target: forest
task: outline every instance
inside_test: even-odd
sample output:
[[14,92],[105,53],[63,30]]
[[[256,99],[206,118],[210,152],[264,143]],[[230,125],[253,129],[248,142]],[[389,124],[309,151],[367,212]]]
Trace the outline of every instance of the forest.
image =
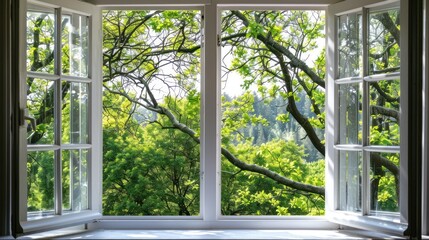
[[[325,211],[325,47],[325,11],[252,11],[224,10],[221,17],[221,34],[219,40],[221,51],[221,160],[221,211],[223,215],[323,215]],[[103,215],[157,216],[200,215],[200,167],[201,55],[204,44],[204,18],[200,11],[192,10],[110,10],[103,13]],[[400,79],[369,82],[369,145],[399,146]],[[371,74],[394,73],[399,71],[399,15],[397,10],[372,13],[370,20],[368,56]],[[399,204],[399,153],[384,153],[370,152],[371,210],[397,212]],[[88,143],[88,137],[88,84],[63,81],[61,85],[62,110],[61,143]],[[28,77],[27,104],[37,123],[36,129],[28,126],[28,144],[48,144],[54,141],[55,124],[53,109],[54,82],[49,80]],[[31,72],[53,72],[55,67],[52,47],[54,27],[52,14],[29,12],[27,16],[27,70]],[[45,211],[53,209],[54,201],[53,151],[29,151],[28,167],[29,211]],[[63,164],[63,205],[65,209],[75,209],[74,203],[79,202],[79,209],[88,208],[87,170],[89,150],[65,150],[61,157]],[[362,84],[350,83],[338,85],[340,104],[339,108],[340,142],[362,145],[362,98]],[[359,45],[359,18],[348,17],[339,21],[339,78],[362,76],[362,49]],[[86,62],[71,56],[75,42],[67,40],[71,30],[62,32],[62,74],[87,76]],[[339,157],[352,166],[354,153],[338,151]],[[349,176],[352,172],[346,171],[342,176],[348,181],[353,178],[361,185],[362,176]],[[69,18],[63,16],[61,25],[67,30]],[[87,52],[87,47],[81,45],[78,51]],[[88,41],[87,36],[80,36],[79,41]],[[74,194],[78,189],[82,194]]]

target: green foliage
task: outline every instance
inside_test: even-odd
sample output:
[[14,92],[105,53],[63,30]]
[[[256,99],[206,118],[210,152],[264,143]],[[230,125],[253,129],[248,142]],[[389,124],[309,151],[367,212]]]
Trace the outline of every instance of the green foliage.
[[31,152],[28,154],[27,169],[27,179],[28,185],[27,189],[28,195],[27,202],[27,208],[29,212],[36,211],[54,211],[54,176],[53,151],[48,152]]
[[[108,215],[199,215],[199,145],[188,136],[175,129],[168,128],[169,122],[162,116],[157,116],[154,123],[140,123],[135,119],[129,117],[132,112],[132,104],[123,98],[119,98],[105,91],[104,100],[107,106],[115,106],[120,103],[121,107],[104,112],[103,124],[104,132],[103,138],[104,142],[103,214]],[[199,96],[191,95],[188,99],[176,100],[169,98],[165,100],[170,108],[176,111],[185,111],[187,118],[187,123],[194,127],[198,128],[198,121],[192,119],[198,119],[199,109]]]
[[[200,149],[198,139],[200,135],[199,124],[201,97],[199,89],[201,34],[201,17],[199,11],[105,11],[104,16],[104,80],[105,84],[103,121],[104,135],[104,148],[103,211],[107,215],[199,215]],[[298,11],[222,11],[222,30],[224,59],[231,59],[227,66],[223,65],[224,77],[234,72],[243,80],[236,96],[222,95],[221,145],[242,162],[269,170],[297,183],[304,183],[316,186],[324,186],[324,152],[314,148],[303,125],[310,124],[319,143],[324,144],[325,105],[324,77],[325,55],[317,39],[324,38],[324,14],[320,12]],[[222,156],[221,182],[222,187],[221,212],[225,215],[324,215],[324,197],[281,184],[264,175],[240,169]],[[383,143],[389,138],[395,145],[398,128],[392,118],[381,114],[382,121],[373,128],[372,141]],[[393,209],[392,200],[395,179],[385,171],[379,178],[378,202],[385,209]],[[376,101],[386,97],[374,90],[371,104],[395,109],[399,102],[380,103]],[[393,98],[400,95],[390,82],[379,86]],[[290,54],[281,53],[262,40],[267,39],[285,48]],[[192,136],[187,130],[196,131],[196,136]],[[302,61],[297,64],[292,56]]]
[[[320,215],[324,213],[324,199],[319,196],[312,194],[306,194],[279,184],[272,180],[258,174],[238,170],[225,159],[222,159],[222,203],[222,214],[227,215]],[[304,148],[291,141],[274,140],[256,147],[249,142],[239,144],[233,149],[236,156],[241,159],[245,159],[250,164],[256,164],[267,168],[295,181],[313,184],[323,187],[324,179],[324,166],[323,161],[308,163],[304,160],[305,157]],[[316,172],[319,174],[309,175]]]
[[[103,191],[103,210],[105,215],[200,215],[200,148],[198,140],[200,133],[200,62],[202,31],[201,13],[197,11],[105,11],[103,15],[103,79],[105,86],[103,101]],[[325,94],[323,80],[325,76],[325,50],[318,46],[318,39],[324,38],[324,14],[320,12],[298,11],[223,11],[221,26],[225,54],[231,60],[229,66],[222,66],[225,74],[236,73],[242,80],[240,93],[235,96],[222,95],[222,114],[221,145],[242,162],[267,169],[293,181],[318,186],[324,186],[324,161],[320,151],[314,148],[291,106],[295,105],[299,114],[308,121],[321,143],[324,144]],[[222,156],[222,197],[221,210],[224,215],[324,215],[324,197],[283,185],[264,175],[240,169]],[[399,112],[400,90],[399,80],[389,80],[370,85],[371,126],[370,144],[399,146],[399,120],[395,114]],[[53,14],[29,12],[27,16],[27,70],[49,73],[54,73],[54,33],[55,19]],[[38,119],[37,129],[28,129],[28,144],[53,144],[55,120],[53,116],[55,85],[53,81],[29,78],[27,104],[31,114]],[[54,209],[54,152],[30,152],[27,165],[28,195],[28,211],[49,211]],[[87,127],[75,124],[87,118],[87,94],[84,90],[78,93],[72,84],[61,83],[62,95],[62,143],[87,143]],[[381,23],[377,12],[371,19],[369,52],[371,71],[396,71],[399,64],[399,46],[394,37]],[[371,174],[373,209],[385,211],[398,211],[398,179],[391,171],[377,163],[372,163]],[[83,193],[80,200],[67,198],[78,188],[73,184],[76,165],[70,164],[81,161],[85,173],[86,160],[73,158],[73,152],[63,153],[63,207],[68,210],[75,201],[86,201]],[[70,55],[74,47],[68,38],[74,29],[64,27],[62,34],[62,73],[71,74],[73,64],[80,64]],[[284,48],[303,63],[299,63],[265,43],[260,39],[267,39]],[[399,167],[399,155],[380,154],[380,156]],[[396,25],[400,15],[390,10],[387,14]],[[178,125],[166,115],[167,110],[183,125]],[[184,133],[183,126],[196,132],[194,136]],[[66,16],[61,24],[66,27],[68,20]],[[308,71],[323,79],[319,82]],[[78,129],[82,134],[78,136],[73,135]],[[78,39],[84,42],[88,36]]]

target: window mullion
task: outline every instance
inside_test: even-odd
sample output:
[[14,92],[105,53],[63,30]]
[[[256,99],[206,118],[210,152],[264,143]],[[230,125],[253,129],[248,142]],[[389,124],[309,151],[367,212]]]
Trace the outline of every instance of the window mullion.
[[[54,141],[56,145],[61,146],[61,127],[62,123],[61,114],[62,89],[61,68],[61,24],[62,17],[61,16],[61,8],[55,8],[55,45],[54,47],[55,55],[54,59],[55,63],[55,67],[54,71],[56,75],[60,76],[60,80],[55,82],[54,107],[55,124],[54,131]],[[54,203],[55,215],[62,215],[62,185],[61,181],[62,177],[61,148],[55,151],[54,164],[54,194],[55,198]]]
[[[369,213],[370,205],[369,201],[370,197],[370,178],[369,174],[370,170],[369,161],[370,160],[369,155],[370,154],[363,150],[362,159],[363,163],[362,164],[362,192],[361,196],[362,200],[362,215],[368,215]],[[369,115],[369,83],[363,79],[363,85],[362,114],[362,144],[364,147],[369,145]],[[368,45],[368,9],[363,7],[362,12],[362,41],[363,77],[368,76],[369,70]]]
[[205,221],[215,221],[220,210],[220,204],[219,175],[219,157],[218,153],[219,145],[218,137],[219,133],[219,113],[219,84],[217,79],[219,68],[217,57],[219,49],[217,47],[216,36],[217,38],[217,24],[218,18],[216,5],[206,5],[204,9],[204,46],[203,65],[202,69],[204,77],[203,86],[203,109],[202,116],[203,124],[202,129],[204,133],[203,137],[202,152],[201,156],[203,169],[203,196],[201,200],[202,210],[202,214]]

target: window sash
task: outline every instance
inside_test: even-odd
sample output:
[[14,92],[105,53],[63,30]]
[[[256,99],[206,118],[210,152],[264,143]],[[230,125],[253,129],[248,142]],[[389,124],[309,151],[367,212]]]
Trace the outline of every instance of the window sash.
[[[63,158],[62,154],[63,150],[72,150],[91,149],[91,144],[86,144],[79,147],[75,144],[74,148],[71,144],[62,145],[62,135],[64,134],[61,127],[64,123],[62,121],[62,112],[61,107],[63,99],[62,94],[62,81],[68,82],[67,79],[70,79],[75,82],[88,82],[88,86],[93,81],[89,78],[83,78],[75,77],[63,74],[62,52],[61,50],[63,46],[62,39],[63,30],[62,25],[62,18],[64,15],[62,9],[58,7],[54,8],[54,18],[55,22],[54,27],[54,36],[51,36],[55,39],[54,44],[54,73],[27,72],[27,77],[41,77],[55,81],[53,85],[55,89],[54,98],[54,114],[53,112],[54,120],[54,145],[38,145],[36,148],[31,145],[27,145],[28,152],[36,151],[40,152],[53,151],[54,155],[53,163],[54,165],[54,215],[64,215],[63,206],[63,199],[62,190],[63,186],[62,181],[65,176],[62,175],[63,169]],[[33,7],[38,11],[43,12],[44,7]],[[87,117],[87,125],[90,126],[91,119]],[[27,8],[32,11],[33,5],[31,5]],[[46,12],[52,12],[51,8]],[[89,136],[89,142],[91,141]],[[29,215],[32,212],[28,212]]]
[[[55,9],[56,30],[54,35],[55,39],[55,69],[53,73],[46,73],[25,71],[26,67],[26,55],[24,50],[20,62],[21,70],[21,89],[20,104],[24,109],[27,101],[26,86],[26,77],[38,78],[53,81],[56,86],[55,101],[55,138],[53,144],[46,144],[26,145],[26,128],[21,126],[20,131],[20,158],[19,171],[21,176],[27,176],[27,153],[38,151],[44,152],[49,151],[54,152],[56,162],[54,167],[55,177],[55,215],[41,219],[33,220],[27,220],[27,183],[26,178],[20,178],[19,185],[19,227],[18,231],[26,233],[36,231],[41,231],[88,222],[101,217],[101,183],[97,180],[101,178],[101,111],[97,109],[101,108],[101,61],[95,53],[101,51],[101,47],[94,42],[101,42],[100,34],[91,31],[101,24],[99,9],[88,3],[60,0],[32,1],[20,0],[20,26],[21,30],[20,39],[21,49],[26,49],[26,25],[27,5],[32,9],[39,11],[45,9]],[[61,52],[62,46],[61,27],[62,13],[67,14],[74,13],[88,18],[88,36],[87,77],[70,76],[62,73]],[[62,99],[61,92],[61,86],[62,82],[87,84],[86,92],[88,99],[86,103],[87,109],[87,132],[88,138],[87,143],[77,144],[70,143],[66,144],[62,143],[61,137],[63,133],[61,118],[62,118],[61,103]],[[63,210],[62,193],[62,166],[61,155],[63,151],[76,151],[84,150],[88,151],[86,159],[86,176],[88,184],[87,203],[89,209],[73,212]],[[92,68],[98,70],[92,72]]]
[[[398,215],[396,222],[389,219],[373,216],[368,216],[371,212],[369,204],[369,158],[368,154],[371,152],[401,153],[401,170],[407,159],[406,152],[403,148],[406,143],[405,133],[407,128],[403,113],[401,116],[401,136],[400,146],[374,146],[369,144],[369,139],[365,136],[369,136],[369,105],[368,92],[370,83],[385,80],[401,79],[401,106],[405,106],[406,92],[406,68],[403,67],[407,60],[403,58],[407,46],[404,40],[406,33],[401,33],[401,73],[373,75],[368,75],[368,47],[365,42],[367,38],[367,19],[368,9],[373,7],[382,8],[395,1],[387,1],[367,0],[358,2],[353,1],[335,4],[328,7],[327,20],[328,24],[327,35],[328,39],[327,46],[327,109],[326,144],[327,148],[326,167],[326,189],[332,189],[327,193],[326,200],[326,206],[327,210],[326,215],[331,221],[355,227],[372,230],[393,232],[402,235],[407,225],[399,221],[406,221],[406,209],[403,208],[407,195],[406,191],[402,191],[405,180],[401,174],[400,196],[401,202],[400,213],[403,215],[401,220]],[[337,18],[342,15],[356,12],[363,14],[362,21],[362,38],[363,70],[364,76],[343,78],[339,79],[337,73],[338,62],[337,45],[337,38],[338,34],[337,25]],[[363,160],[362,204],[362,211],[358,213],[337,210],[339,205],[339,200],[338,196],[339,192],[339,168],[340,160],[337,152],[342,150],[347,151],[357,151],[363,153]],[[362,113],[362,143],[358,144],[343,144],[339,142],[339,104],[338,89],[341,84],[349,84],[352,83],[358,83],[363,84],[363,96],[361,102],[363,106]],[[407,16],[404,10],[405,1],[401,1],[401,25],[403,25]]]

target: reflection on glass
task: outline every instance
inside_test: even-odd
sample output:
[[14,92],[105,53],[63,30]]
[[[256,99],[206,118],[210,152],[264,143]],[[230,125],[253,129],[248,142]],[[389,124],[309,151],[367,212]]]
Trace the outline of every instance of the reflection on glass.
[[63,15],[62,18],[63,23],[62,36],[62,72],[67,75],[81,77],[88,77],[88,47],[89,41],[88,34],[89,32],[88,27],[89,21],[88,17],[75,14],[71,14],[67,15]]
[[369,74],[379,74],[399,71],[400,65],[400,48],[399,44],[400,34],[400,26],[399,9],[392,9],[394,10],[370,13],[369,18]]
[[339,204],[339,210],[342,210],[356,212],[360,212],[362,208],[361,200],[361,196],[362,170],[362,153],[358,151],[339,151]]
[[30,123],[27,126],[27,144],[54,144],[54,102],[55,86],[55,82],[47,80],[36,78],[27,78],[27,103],[28,113],[30,116],[35,118],[37,125],[35,130],[33,127]]
[[63,205],[63,209],[65,213],[70,212],[80,211],[88,209],[88,177],[87,173],[88,169],[88,150],[66,150],[62,152],[62,166],[63,170],[62,175],[62,183]]
[[55,38],[54,40],[55,32],[55,18],[53,12],[44,12],[28,11],[26,25],[27,23],[27,70],[37,72],[54,73],[54,52]]
[[360,144],[362,139],[362,112],[361,105],[362,107],[361,84],[359,83],[354,83],[350,84],[340,84],[339,87],[339,144]]
[[399,153],[370,153],[370,203],[371,215],[379,215],[383,212],[399,212],[399,166],[400,158]]
[[62,139],[63,143],[84,144],[88,143],[88,126],[89,122],[88,107],[88,83],[83,83],[63,82],[62,87],[63,97],[64,95],[62,110]]
[[354,13],[350,14],[339,16],[338,23],[338,46],[339,56],[338,62],[339,70],[339,78],[361,76],[362,65],[361,58],[362,60],[361,39],[361,30],[362,18],[360,14]]
[[371,82],[370,85],[370,92],[369,96],[370,104],[370,144],[374,145],[395,146],[399,145],[400,137],[400,116],[399,112],[400,100],[400,80],[385,80],[387,81]]
[[43,152],[29,152],[27,162],[27,188],[28,192],[27,205],[28,217],[29,219],[52,215],[54,214],[54,151],[49,151]]

